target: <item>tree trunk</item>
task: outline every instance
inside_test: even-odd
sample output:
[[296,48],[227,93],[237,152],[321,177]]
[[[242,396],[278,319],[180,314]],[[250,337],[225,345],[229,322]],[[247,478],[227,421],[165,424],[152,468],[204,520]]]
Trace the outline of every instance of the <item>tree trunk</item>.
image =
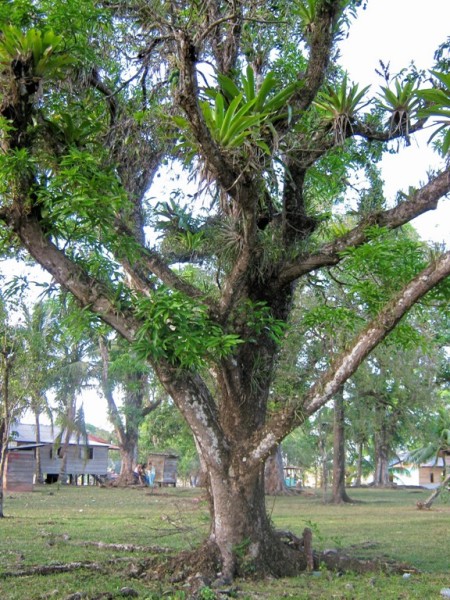
[[275,576],[298,572],[299,567],[306,568],[306,560],[304,565],[299,564],[299,555],[294,559],[293,552],[278,539],[267,515],[265,503],[263,468],[258,471],[242,472],[232,477],[224,471],[210,474],[211,497],[213,505],[210,539],[221,550],[223,575],[227,579],[253,572],[264,572]]
[[334,436],[333,441],[333,480],[332,503],[338,504],[352,501],[347,494],[345,488],[345,415],[344,406],[343,387],[336,394],[334,398],[334,419],[333,432]]
[[144,402],[146,394],[147,380],[145,373],[138,371],[128,373],[124,378],[126,384],[124,388],[125,395],[123,403],[125,415],[123,419],[114,400],[113,389],[109,374],[109,367],[110,357],[106,339],[99,337],[99,348],[102,359],[102,390],[108,406],[108,415],[117,436],[119,449],[121,457],[121,468],[118,481],[118,485],[129,485],[135,483],[134,468],[138,454],[138,447],[139,427],[145,415],[152,411],[159,405],[161,401],[156,401],[144,408]]
[[450,473],[444,479],[437,489],[435,489],[425,502],[418,502],[416,506],[420,509],[427,508],[425,509],[430,509],[432,505],[436,499],[440,494],[447,486],[450,482]]
[[36,482],[40,484],[44,482],[42,470],[41,455],[41,447],[39,446],[40,442],[40,433],[39,412],[36,410],[34,414],[35,418],[35,438],[37,446],[36,449],[36,466],[35,470]]
[[374,482],[374,487],[385,487],[390,486],[389,471],[389,451],[390,449],[388,441],[388,435],[386,429],[385,424],[381,423],[379,430],[375,433],[374,440],[375,463]]
[[121,460],[121,466],[118,483],[121,485],[129,485],[135,483],[134,468],[136,460],[137,440],[129,439],[127,443],[119,445]]
[[7,444],[7,440],[6,419],[1,419],[0,424],[0,518],[4,518],[3,506],[4,494],[3,490],[4,488],[5,470],[6,460]]
[[281,446],[277,446],[273,453],[270,455],[265,464],[265,493],[269,495],[281,495],[291,493],[285,482],[281,450]]
[[362,482],[362,471],[363,455],[364,443],[359,441],[357,445],[358,449],[356,471],[355,486],[361,486]]
[[0,358],[2,367],[1,372],[2,382],[1,380],[0,398],[2,405],[2,415],[0,421],[0,518],[4,518],[3,506],[4,494],[3,490],[4,486],[5,472],[9,431],[10,427],[11,413],[9,398],[9,385],[10,373],[14,359],[14,354],[13,349],[7,346],[5,337],[4,347],[1,349]]
[[321,460],[321,485],[323,496],[323,501],[327,503],[328,477],[328,454],[326,446],[326,425],[323,424],[320,430],[319,443],[319,448]]

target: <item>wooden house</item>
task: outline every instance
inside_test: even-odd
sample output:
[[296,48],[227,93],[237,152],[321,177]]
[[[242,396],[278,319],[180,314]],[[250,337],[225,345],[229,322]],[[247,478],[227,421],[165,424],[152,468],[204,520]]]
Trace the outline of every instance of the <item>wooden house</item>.
[[[34,424],[15,423],[11,429],[11,441],[8,447],[5,481],[5,489],[18,491],[32,488],[36,469],[36,454],[40,452],[41,467],[46,483],[52,483],[57,481],[61,471],[63,451],[62,445],[54,445],[61,431],[59,428],[46,425],[40,425],[40,439],[38,444],[36,440],[36,432]],[[67,450],[67,458],[66,473],[71,481],[77,481],[79,477],[88,481],[91,475],[93,479],[105,477],[107,473],[108,463],[108,452],[110,444],[93,436],[88,436],[88,444],[72,435]]]
[[22,491],[27,492],[33,490],[33,483],[35,472],[35,447],[29,448],[27,445],[22,448],[9,448],[6,457],[6,463],[4,484],[4,488],[9,491]]
[[153,481],[154,485],[163,486],[168,486],[173,485],[175,488],[177,481],[177,466],[178,456],[170,453],[153,453],[148,456],[147,468],[150,470],[154,470],[154,477]]
[[419,464],[412,464],[408,459],[407,453],[399,459],[393,466],[395,468],[394,473],[394,481],[400,485],[407,485],[420,486],[424,488],[433,489],[438,487],[443,479],[444,473],[450,471],[450,452],[441,452],[439,456],[427,462]]

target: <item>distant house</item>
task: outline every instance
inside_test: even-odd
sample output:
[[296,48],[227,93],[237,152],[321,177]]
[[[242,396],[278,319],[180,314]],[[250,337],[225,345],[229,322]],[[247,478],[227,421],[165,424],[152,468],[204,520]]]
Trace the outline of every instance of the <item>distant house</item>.
[[[56,482],[61,471],[62,457],[62,447],[54,444],[61,432],[60,428],[44,425],[40,425],[40,443],[36,445],[36,433],[34,424],[15,423],[12,428],[10,433],[12,440],[8,446],[5,482],[5,488],[9,490],[22,491],[32,490],[36,468],[36,456],[38,447],[41,459],[41,469],[47,483]],[[87,445],[73,433],[69,442],[66,471],[71,481],[80,477],[88,481],[91,475],[93,479],[106,476],[108,465],[108,451],[111,445],[100,438],[88,435]]]
[[175,487],[177,482],[177,466],[178,456],[171,453],[153,453],[148,455],[147,469],[152,469],[154,476],[153,484],[160,486],[171,486]]
[[437,488],[441,482],[446,468],[447,472],[450,470],[450,453],[442,453],[437,459],[433,459],[427,462],[417,465],[409,462],[407,454],[401,457],[399,461],[392,465],[394,474],[394,482],[400,485],[406,485],[419,486],[430,489]]

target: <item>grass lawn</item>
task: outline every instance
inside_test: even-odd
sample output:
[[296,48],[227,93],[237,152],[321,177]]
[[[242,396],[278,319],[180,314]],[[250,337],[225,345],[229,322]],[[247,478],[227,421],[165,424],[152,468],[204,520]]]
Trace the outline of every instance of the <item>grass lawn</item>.
[[[196,547],[206,534],[209,520],[207,507],[201,490],[183,489],[152,490],[141,488],[124,489],[58,486],[39,486],[33,493],[7,493],[5,499],[5,519],[0,520],[0,600],[69,599],[89,600],[126,597],[127,588],[134,590],[140,599],[155,600],[159,598],[187,600],[188,596],[183,586],[164,581],[156,582],[148,579],[145,560],[150,553],[165,557],[158,551],[167,548],[172,552]],[[379,573],[363,575],[334,573],[323,570],[295,578],[257,582],[239,580],[228,595],[220,595],[207,588],[202,591],[200,600],[224,597],[275,599],[281,598],[316,599],[438,599],[442,588],[450,588],[450,504],[438,500],[431,511],[416,511],[416,501],[425,499],[429,493],[415,490],[383,490],[362,489],[350,491],[355,504],[336,507],[324,504],[320,496],[267,497],[267,509],[276,527],[300,534],[306,525],[312,528],[314,548],[339,548],[356,557],[365,559],[381,557],[406,563],[421,572],[391,575]],[[30,574],[33,567],[59,568],[65,563],[73,566],[69,572]],[[133,551],[128,548],[110,547],[106,544],[131,544],[147,548]]]

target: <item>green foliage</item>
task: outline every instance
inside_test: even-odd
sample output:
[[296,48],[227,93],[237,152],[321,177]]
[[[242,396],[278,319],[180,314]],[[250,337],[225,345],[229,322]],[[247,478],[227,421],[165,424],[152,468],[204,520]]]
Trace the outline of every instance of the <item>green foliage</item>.
[[263,334],[268,336],[271,340],[278,344],[280,343],[287,330],[287,324],[283,321],[274,317],[270,308],[264,301],[256,301],[247,300],[244,304],[239,307],[237,313],[239,322],[244,322],[244,326],[250,333],[250,337],[245,341],[256,342],[256,338]]
[[398,133],[405,136],[408,140],[411,117],[415,115],[420,105],[420,101],[417,90],[417,82],[413,80],[408,80],[402,84],[397,77],[394,81],[394,91],[387,87],[382,87],[383,94],[380,96],[381,100],[379,103],[380,107],[391,113],[389,125],[391,135]]
[[217,597],[216,593],[209,586],[205,586],[205,587],[200,588],[198,592],[198,596],[199,600],[215,600]]
[[151,298],[141,297],[134,300],[137,316],[145,322],[137,333],[135,347],[141,356],[155,359],[162,358],[167,360],[174,365],[186,368],[200,368],[210,361],[217,361],[222,357],[231,354],[241,341],[237,335],[224,332],[222,328],[209,319],[207,307],[187,297],[181,293],[162,286],[154,292]]
[[418,91],[417,93],[420,98],[426,101],[426,106],[419,113],[420,116],[429,117],[441,117],[435,121],[439,126],[430,138],[429,141],[433,140],[436,135],[443,134],[441,151],[443,155],[448,155],[450,148],[450,74],[436,71],[431,72],[437,78],[440,83],[440,87]]
[[73,62],[73,59],[67,54],[62,51],[63,45],[63,37],[55,34],[51,29],[39,30],[32,28],[24,33],[18,28],[11,25],[3,28],[0,40],[0,65],[9,66],[14,61],[20,61],[24,63],[32,62],[32,72],[35,77],[42,77],[61,76],[65,67]]
[[294,4],[293,9],[295,14],[300,18],[302,29],[305,35],[305,36],[309,36],[312,32],[314,28],[314,23],[316,19],[317,0],[297,0]]
[[[281,117],[280,113],[298,87],[298,83],[289,84],[276,93],[276,89],[280,87],[280,83],[273,72],[269,72],[259,87],[256,87],[255,76],[252,67],[248,66],[245,75],[241,75],[241,87],[239,88],[231,78],[221,74],[217,78],[219,89],[207,88],[204,93],[214,101],[212,106],[208,100],[201,102],[201,107],[206,124],[215,140],[222,146],[230,149],[240,147],[248,138],[267,154],[272,154],[265,140],[270,130],[270,123]],[[176,125],[185,131],[189,130],[187,120],[181,117],[174,117]]]
[[356,83],[348,87],[347,75],[345,75],[340,85],[335,89],[329,85],[324,91],[319,93],[314,103],[325,123],[331,123],[331,125],[336,144],[340,145],[343,144],[347,136],[347,130],[351,125],[353,119],[357,111],[365,106],[370,102],[361,103],[370,86],[366,86],[361,91]]
[[427,416],[423,432],[425,444],[417,447],[409,454],[409,458],[413,463],[418,464],[430,461],[434,458],[437,464],[438,459],[450,451],[450,405],[442,403],[437,409]]
[[330,335],[339,331],[342,326],[350,334],[356,330],[357,326],[364,322],[364,318],[355,313],[353,309],[345,307],[323,305],[313,308],[305,314],[303,321],[303,326],[309,329],[318,328]]
[[350,287],[351,294],[356,301],[364,302],[370,315],[375,314],[393,294],[401,289],[402,285],[416,275],[425,263],[425,249],[423,244],[401,233],[393,234],[376,227],[367,229],[370,242],[357,248],[351,248],[345,252],[346,259],[345,266],[346,272],[352,275],[353,281]]

